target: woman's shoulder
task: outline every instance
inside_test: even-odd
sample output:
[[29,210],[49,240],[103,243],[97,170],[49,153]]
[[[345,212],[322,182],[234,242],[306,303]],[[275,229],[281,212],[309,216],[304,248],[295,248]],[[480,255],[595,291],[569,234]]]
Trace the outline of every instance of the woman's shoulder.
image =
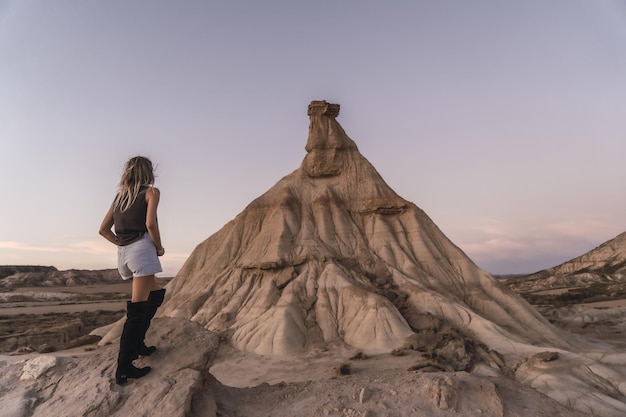
[[139,189],[139,192],[155,192],[155,190],[158,194],[159,190],[158,188],[151,185],[141,185]]
[[157,199],[160,195],[160,191],[159,189],[155,187],[150,186],[145,189],[146,198],[157,197]]

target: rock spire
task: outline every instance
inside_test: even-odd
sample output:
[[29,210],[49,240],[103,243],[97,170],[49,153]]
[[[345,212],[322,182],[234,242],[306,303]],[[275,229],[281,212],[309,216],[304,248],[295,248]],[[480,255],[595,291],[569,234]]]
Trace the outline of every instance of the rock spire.
[[318,346],[344,345],[373,352],[387,351],[403,346],[407,339],[424,330],[424,323],[442,323],[493,349],[516,351],[515,345],[537,344],[568,345],[558,332],[525,302],[498,284],[493,277],[479,268],[447,238],[424,212],[395,193],[362,155],[337,121],[340,105],[314,100],[308,107],[310,124],[305,157],[300,167],[247,206],[243,212],[195,249],[171,284],[170,297],[164,307],[165,315],[189,318],[216,332],[227,333],[234,347],[262,354],[287,354]]
[[305,148],[308,153],[305,158],[303,164],[304,171],[311,177],[335,176],[342,174],[347,158],[346,152],[358,151],[356,145],[347,135],[335,119],[339,113],[340,105],[327,103],[326,101],[312,101],[308,108],[308,113],[310,120],[309,137]]

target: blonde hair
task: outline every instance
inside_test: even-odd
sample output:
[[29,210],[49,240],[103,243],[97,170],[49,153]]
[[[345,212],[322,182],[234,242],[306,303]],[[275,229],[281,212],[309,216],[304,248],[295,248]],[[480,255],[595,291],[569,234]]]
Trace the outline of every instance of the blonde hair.
[[114,208],[124,211],[128,209],[135,201],[142,185],[152,186],[155,180],[154,171],[152,163],[148,158],[140,156],[136,156],[127,161],[119,184],[119,190],[114,202]]

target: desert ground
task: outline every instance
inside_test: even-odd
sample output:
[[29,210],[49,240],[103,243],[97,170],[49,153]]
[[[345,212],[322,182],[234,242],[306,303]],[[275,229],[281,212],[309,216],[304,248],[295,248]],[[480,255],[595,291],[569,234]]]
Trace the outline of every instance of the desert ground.
[[[113,323],[124,317],[126,308],[126,302],[130,299],[131,283],[120,280],[99,282],[98,277],[88,277],[93,282],[82,285],[67,285],[63,282],[59,285],[42,285],[34,286],[30,280],[27,286],[12,285],[7,287],[0,287],[0,356],[12,356],[30,353],[47,353],[66,350],[85,345],[87,349],[99,340],[99,336],[89,335],[93,330]],[[159,280],[164,286],[170,278],[163,278]]]
[[[239,351],[226,343],[221,343],[209,372],[216,379],[215,392],[218,416],[226,417],[309,416],[402,416],[410,415],[439,416],[455,415],[474,416],[529,416],[542,415],[579,417],[587,414],[567,408],[531,388],[517,383],[510,379],[490,374],[489,370],[478,367],[471,372],[412,372],[408,370],[421,358],[418,352],[406,350],[397,354],[362,355],[358,350],[311,351],[306,357],[295,355],[267,356]],[[92,285],[14,288],[10,291],[0,293],[0,318],[3,350],[0,354],[0,366],[9,367],[45,354],[64,360],[73,360],[108,350],[108,356],[113,367],[116,345],[98,346],[99,337],[124,315],[124,304],[130,293],[130,285],[126,283]],[[575,334],[626,350],[626,298],[601,302],[553,306],[549,305],[536,306],[542,314],[554,324]],[[454,387],[450,398],[442,397],[441,387]],[[481,402],[471,403],[472,396],[480,396]],[[20,411],[7,416],[21,417]],[[282,408],[277,415],[276,404]]]
[[111,323],[123,317],[125,308],[125,300],[129,298],[130,284],[106,284],[70,287],[34,287],[18,288],[10,292],[0,292],[0,354],[14,354],[34,352],[43,353],[70,348],[81,343],[96,343],[98,339],[88,338],[88,334],[94,329]]

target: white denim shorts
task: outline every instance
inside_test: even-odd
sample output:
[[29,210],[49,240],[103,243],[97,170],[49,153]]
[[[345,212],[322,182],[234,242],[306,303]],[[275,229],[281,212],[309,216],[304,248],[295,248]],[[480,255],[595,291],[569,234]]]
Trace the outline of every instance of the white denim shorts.
[[162,271],[162,267],[157,255],[157,251],[152,239],[148,233],[145,233],[140,239],[126,246],[118,246],[118,270],[123,280],[125,280],[136,277],[150,276]]

